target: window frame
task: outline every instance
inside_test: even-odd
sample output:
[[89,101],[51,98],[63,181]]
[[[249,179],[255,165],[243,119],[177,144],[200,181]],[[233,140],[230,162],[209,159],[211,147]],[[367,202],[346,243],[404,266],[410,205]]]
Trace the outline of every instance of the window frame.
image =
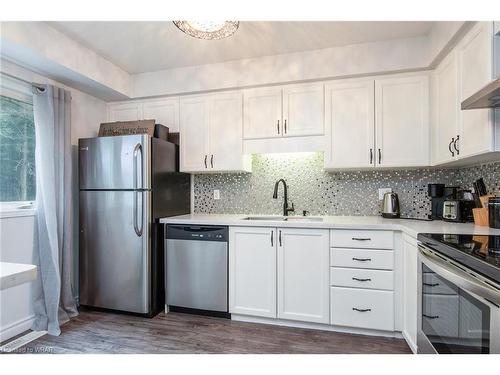
[[[32,86],[29,84],[2,74],[0,73],[0,95],[7,97],[33,105],[33,101]],[[34,216],[36,212],[36,201],[14,201],[12,202],[0,202],[0,219],[13,217]]]

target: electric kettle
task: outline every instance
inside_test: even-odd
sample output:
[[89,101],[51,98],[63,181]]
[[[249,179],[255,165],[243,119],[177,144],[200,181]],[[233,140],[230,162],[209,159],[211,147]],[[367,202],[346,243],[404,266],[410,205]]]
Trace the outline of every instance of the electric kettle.
[[382,211],[382,217],[387,218],[399,218],[400,216],[400,208],[399,199],[397,194],[393,192],[388,192],[383,195]]

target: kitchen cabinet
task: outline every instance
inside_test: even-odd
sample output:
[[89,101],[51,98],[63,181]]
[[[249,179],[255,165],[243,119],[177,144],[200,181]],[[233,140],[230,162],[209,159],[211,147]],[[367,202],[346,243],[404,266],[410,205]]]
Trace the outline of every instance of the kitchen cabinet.
[[120,103],[112,103],[108,104],[108,121],[112,122],[117,121],[132,121],[154,119],[157,123],[168,127],[170,132],[179,132],[179,97],[171,97],[173,98],[168,98]]
[[312,229],[278,228],[278,318],[319,323],[329,323],[329,230]]
[[[479,22],[474,27],[463,39],[457,47],[457,51],[459,63],[459,102],[463,101],[490,82],[494,78],[493,69],[493,22]],[[461,110],[460,123],[461,130],[460,139],[457,146],[459,155],[462,158],[487,152],[494,151],[494,131],[493,114],[490,109]]]
[[273,87],[244,90],[244,139],[260,139],[320,135],[324,135],[324,83],[314,84],[305,84],[289,85],[282,87]]
[[243,154],[242,127],[243,116],[242,109],[242,93],[236,92],[211,94],[182,97],[180,103],[180,148],[181,152],[180,169],[183,172],[199,173],[212,172],[251,171],[251,156]]
[[427,75],[412,75],[408,76],[394,77],[375,80],[375,113],[376,165],[382,167],[398,167],[425,166],[429,165],[429,87]]
[[429,162],[429,86],[427,74],[410,74],[371,79],[356,80],[327,84],[326,89],[326,100],[327,148],[325,162],[325,169],[428,166]]
[[403,234],[403,256],[404,260],[403,281],[403,299],[404,303],[403,322],[403,333],[412,350],[416,353],[417,347],[417,324],[418,320],[417,313],[417,296],[418,280],[417,276],[418,272],[417,265],[418,249],[416,239]]
[[374,163],[374,99],[374,80],[354,80],[346,82],[330,83],[325,86],[326,138],[327,145],[325,155],[325,168],[359,168],[372,167]]
[[458,59],[456,51],[452,51],[439,65],[433,74],[432,80],[433,82],[433,121],[434,125],[432,129],[432,159],[434,164],[446,163],[452,161],[458,157],[457,151],[457,137],[460,131],[459,129],[460,103],[458,99]]
[[277,252],[276,241],[276,228],[250,227],[229,227],[229,313],[272,318],[276,318],[276,273]]

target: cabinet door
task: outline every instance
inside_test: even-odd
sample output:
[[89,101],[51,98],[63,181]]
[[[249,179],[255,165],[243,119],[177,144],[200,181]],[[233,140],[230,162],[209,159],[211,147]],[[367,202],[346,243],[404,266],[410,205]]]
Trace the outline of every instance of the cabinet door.
[[324,84],[301,84],[283,87],[283,136],[299,136],[320,135],[324,135],[324,121],[325,116],[324,107]]
[[416,240],[409,237],[404,236],[403,246],[404,262],[403,284],[404,292],[404,306],[403,331],[408,341],[410,341],[412,350],[416,351],[417,335],[417,289],[418,285],[417,274],[417,245]]
[[365,80],[342,83],[335,83],[326,85],[326,118],[328,142],[325,163],[325,168],[344,168],[369,167],[374,165],[374,80]]
[[242,94],[238,92],[234,93],[225,93],[213,95],[210,106],[209,143],[210,148],[208,169],[215,171],[240,171],[245,169],[246,165],[245,161],[246,157],[243,154],[243,141],[242,137],[243,127],[243,113]]
[[244,91],[244,139],[250,139],[281,137],[283,131],[282,114],[282,89],[278,87],[253,89]]
[[453,148],[452,139],[456,139],[459,130],[459,110],[458,73],[458,62],[456,53],[453,50],[442,62],[436,70],[433,77],[434,89],[434,110],[433,127],[432,131],[433,139],[432,145],[433,149],[433,164],[438,164],[451,161],[458,156]]
[[278,228],[278,318],[320,323],[329,323],[329,231],[318,229],[292,229]]
[[181,98],[180,105],[180,170],[183,172],[202,172],[208,170],[209,157],[208,138],[209,114],[209,95],[197,96]]
[[376,140],[376,152],[377,166],[386,167],[396,167],[425,166],[429,165],[429,100],[428,75],[408,76],[375,80],[375,118]]
[[119,121],[136,121],[142,119],[142,104],[135,102],[131,103],[121,103],[117,104],[113,103],[108,105],[108,121],[112,122]]
[[233,314],[239,314],[275,318],[276,314],[276,229],[272,228],[246,227],[229,227],[229,312]]
[[[492,30],[492,22],[480,22],[467,34],[458,47],[459,65],[459,74],[460,102],[466,99],[492,80],[493,67],[492,66],[492,45],[493,41]],[[494,139],[492,117],[492,113],[490,109],[461,110],[461,138],[457,146],[460,152],[459,156],[464,157],[484,153],[492,150],[494,145]]]
[[155,119],[157,124],[161,124],[169,128],[169,132],[179,132],[179,98],[168,98],[166,99],[157,100],[151,101],[147,101],[143,103],[143,119]]

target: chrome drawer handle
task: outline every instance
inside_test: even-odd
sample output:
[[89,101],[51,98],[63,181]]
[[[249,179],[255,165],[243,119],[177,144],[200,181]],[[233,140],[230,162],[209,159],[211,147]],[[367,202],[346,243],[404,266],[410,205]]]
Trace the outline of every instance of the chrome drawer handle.
[[423,285],[430,287],[434,287],[439,286],[439,283],[425,283],[424,281]]
[[360,278],[353,277],[352,280],[361,281],[359,282],[364,282],[371,281],[371,278],[360,279]]
[[363,261],[361,262],[367,261],[371,261],[371,258],[359,258],[353,257],[352,260],[357,261]]
[[423,314],[423,316],[429,319],[436,319],[440,317],[436,315],[434,315],[434,316]]
[[364,312],[369,312],[372,310],[368,308],[369,309],[361,309],[353,307],[352,309],[353,311]]
[[372,239],[370,238],[359,238],[353,237],[352,240],[357,241],[369,241]]

